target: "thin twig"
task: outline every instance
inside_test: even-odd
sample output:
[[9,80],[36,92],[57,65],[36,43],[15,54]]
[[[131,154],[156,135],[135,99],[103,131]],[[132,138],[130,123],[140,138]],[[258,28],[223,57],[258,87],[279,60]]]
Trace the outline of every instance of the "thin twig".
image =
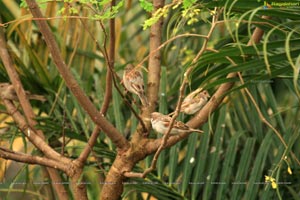
[[[217,8],[214,9],[214,10],[216,14],[213,16],[212,20],[212,24],[207,36],[201,36],[205,39],[201,49],[200,50],[197,55],[193,60],[190,67],[184,74],[183,82],[182,83],[180,87],[179,97],[175,111],[174,115],[173,115],[169,125],[168,129],[161,140],[160,139],[161,142],[158,148],[155,153],[150,167],[146,169],[143,173],[133,173],[129,172],[124,174],[125,175],[132,176],[145,177],[145,176],[156,168],[156,164],[159,156],[161,152],[166,146],[172,127],[173,128],[175,121],[178,116],[179,115],[182,102],[183,102],[184,96],[185,87],[188,82],[188,78],[190,73],[192,72],[194,65],[198,60],[204,52],[207,47],[208,42],[217,24],[218,17],[219,13],[217,13]],[[164,45],[160,45],[160,47],[162,46]],[[176,39],[175,36],[174,39]]]
[[55,169],[59,169],[63,171],[67,171],[68,166],[63,163],[59,161],[51,160],[53,159],[43,157],[35,156],[30,155],[18,152],[12,151],[12,150],[1,147],[0,148],[0,156],[1,158],[13,160],[19,162],[31,164],[37,164],[43,166],[50,167]]
[[16,123],[17,123],[18,127],[29,140],[32,144],[36,146],[45,156],[54,160],[63,162],[65,164],[69,163],[71,161],[67,158],[62,156],[52,148],[41,138],[40,138],[32,127],[28,125],[25,119],[15,106],[12,101],[4,99],[2,99],[2,101],[8,112],[12,117]]
[[[100,25],[103,31],[104,35],[104,42],[103,46],[104,50],[102,50],[100,45],[94,36],[90,31],[85,22],[82,19],[81,21],[84,26],[85,29],[96,43],[97,46],[99,50],[100,50],[104,57],[108,67],[106,75],[106,85],[104,101],[101,108],[100,113],[101,113],[105,116],[108,109],[112,94],[112,70],[111,70],[114,66],[114,60],[115,54],[114,56],[115,46],[115,33],[114,18],[110,19],[110,51],[108,55],[106,47],[107,35],[103,24],[100,20]],[[81,163],[84,163],[87,159],[94,146],[96,143],[98,137],[101,130],[101,128],[97,125],[94,129],[85,147],[79,156],[78,159]],[[115,2],[114,0],[111,3],[111,7],[114,6]]]
[[[193,60],[190,67],[184,74],[184,78],[182,83],[180,87],[180,92],[179,97],[176,108],[175,113],[172,117],[168,129],[163,138],[160,146],[155,154],[156,157],[158,157],[160,153],[165,147],[165,146],[167,142],[169,133],[170,133],[172,128],[173,128],[175,121],[178,116],[180,112],[181,105],[183,101],[184,97],[184,93],[186,84],[188,84],[188,79],[189,75],[192,71],[193,70],[193,66],[198,60],[204,52],[207,46],[207,44],[215,28],[219,13],[217,13],[217,8],[214,9],[214,10],[216,14],[213,16],[212,20],[212,24],[210,29],[205,39],[201,49]],[[152,169],[153,168],[156,168],[154,167],[156,164],[156,160],[153,159],[151,166],[153,165]],[[148,173],[151,171],[147,170],[149,171]]]
[[142,66],[144,62],[146,62],[148,58],[164,47],[171,42],[177,39],[184,37],[198,37],[207,38],[207,36],[206,35],[194,34],[190,33],[187,33],[183,34],[177,35],[169,39],[163,43],[158,47],[151,51],[150,52],[150,53],[141,60],[137,66]]
[[61,152],[62,157],[64,154],[66,142],[65,139],[65,128],[66,114],[65,110],[63,110],[63,114],[62,127],[62,139]]
[[[229,91],[233,86],[235,82],[228,82],[220,85],[220,86],[214,94],[210,99],[208,103],[191,119],[186,123],[189,126],[193,128],[198,127],[204,124],[208,120],[208,116],[216,110],[222,102],[225,97],[225,93]],[[258,43],[262,38],[264,31],[258,27],[256,27],[247,45],[251,45],[253,41],[253,43]],[[182,134],[182,138],[171,137],[168,141],[167,146],[168,147],[169,147],[175,144],[183,138],[187,137],[189,134],[184,133],[186,134]],[[159,141],[153,141],[153,143],[148,145],[146,149],[151,153],[151,152],[155,152],[156,150],[159,146],[161,142],[161,141],[157,140]],[[231,72],[233,73],[229,73],[226,77],[228,79],[236,78],[239,75],[235,72]],[[266,19],[268,17],[264,16],[262,18]]]
[[[187,121],[187,125],[193,128],[195,128],[200,126],[204,124],[207,120],[209,115],[217,109],[222,102],[223,98],[225,97],[224,94],[232,88],[234,84],[233,82],[229,82],[221,85],[215,93],[211,98],[209,102],[203,107],[197,115],[188,122]],[[160,147],[162,143],[163,138],[159,138],[161,139],[157,139],[149,141],[144,147],[144,151],[145,151],[147,155],[157,152],[157,151]],[[175,144],[189,135],[189,133],[183,133],[185,134],[181,134],[176,137],[171,137],[169,138],[165,147],[169,147]],[[257,27],[253,33],[252,37],[250,41],[257,43],[260,41],[263,35],[263,31],[261,29]],[[145,173],[127,172],[123,176],[130,177],[145,177]],[[235,78],[238,74],[234,72],[227,75],[227,78]],[[147,172],[148,174],[150,171],[150,169],[148,173],[148,169]]]
[[[56,41],[46,21],[37,21],[39,29],[43,36],[51,54],[54,62],[58,70],[66,83],[67,86],[72,92],[82,107],[91,118],[95,124],[99,125],[101,128],[117,147],[121,148],[128,147],[129,144],[125,137],[105,118],[102,114],[98,112],[96,108],[81,88],[71,72],[67,67],[62,57]],[[29,8],[33,16],[39,18],[43,16],[35,0],[26,0]]]
[[[115,71],[113,66],[111,66],[110,60],[107,52],[105,43],[106,43],[107,34],[104,27],[103,23],[100,20],[100,25],[103,31],[105,39],[104,40],[104,55],[106,59],[107,61],[108,59],[107,65],[108,63],[108,69],[107,73],[110,73],[114,86],[119,94],[122,98],[125,103],[129,108],[138,120],[142,126],[143,130],[143,132],[146,132],[147,130],[145,125],[142,119],[134,109],[130,103],[126,100],[125,96],[122,92],[117,83],[117,78],[120,82],[121,79]],[[104,103],[102,104],[105,106],[106,106]],[[124,84],[123,87],[125,88]],[[109,37],[112,38],[112,36]],[[103,112],[104,111],[100,112],[103,113]],[[115,37],[114,35],[113,38]]]
[[[115,52],[115,18],[111,18],[109,22],[109,46],[108,61],[107,59],[108,65],[109,70],[108,68],[106,75],[106,85],[104,99],[100,113],[106,113],[108,109],[112,96],[112,77],[114,72]],[[107,38],[105,33],[104,47],[105,52],[107,51],[106,48],[106,40]],[[115,0],[112,0],[111,3],[111,11],[114,5],[115,7]],[[105,32],[105,28],[104,31]]]

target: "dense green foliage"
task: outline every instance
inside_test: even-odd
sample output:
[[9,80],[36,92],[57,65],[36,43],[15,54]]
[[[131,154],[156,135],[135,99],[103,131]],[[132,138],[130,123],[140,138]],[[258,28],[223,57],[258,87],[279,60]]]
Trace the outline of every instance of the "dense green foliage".
[[[116,52],[115,71],[121,77],[125,65],[129,62],[139,63],[149,52],[149,28],[159,17],[164,16],[163,40],[168,41],[161,51],[162,69],[160,99],[157,109],[163,113],[172,112],[176,105],[180,85],[185,71],[202,46],[204,39],[191,34],[207,35],[215,6],[220,9],[219,23],[208,43],[208,48],[198,61],[191,76],[187,93],[199,87],[205,87],[212,95],[223,82],[234,81],[235,85],[217,111],[210,116],[209,120],[202,128],[206,133],[202,135],[194,133],[187,139],[162,152],[159,158],[157,170],[143,179],[128,179],[125,185],[124,199],[148,199],[152,196],[161,199],[299,199],[300,183],[300,166],[290,152],[300,160],[300,112],[299,108],[300,92],[299,70],[300,66],[300,5],[279,7],[267,5],[263,2],[243,0],[235,1],[186,1],[168,4],[150,19],[147,12],[153,9],[152,4],[146,0],[134,1],[126,1],[122,0],[111,10],[105,6],[108,1],[81,1],[68,3],[49,1],[41,4],[45,16],[62,16],[48,20],[59,44],[63,57],[82,87],[99,109],[104,99],[106,65],[102,52],[106,51],[106,46],[109,42],[107,35],[109,18],[116,17]],[[39,126],[47,135],[47,141],[53,145],[65,134],[67,144],[65,154],[76,158],[92,132],[94,125],[65,85],[56,69],[45,44],[25,8],[18,8],[19,1],[0,1],[0,14],[5,25],[10,52],[26,89],[47,97],[47,103],[32,102],[39,114]],[[95,200],[99,195],[101,188],[100,181],[108,170],[115,156],[115,148],[102,133],[85,169],[89,197]],[[25,166],[5,179],[0,180],[0,192],[6,192],[3,198],[10,199],[16,192],[25,195],[33,195],[37,199],[47,198],[40,191],[46,185],[36,185],[33,181],[41,181],[40,174],[41,168]],[[114,88],[112,104],[106,116],[128,139],[137,126],[137,120],[124,103],[119,93]],[[12,123],[5,123],[0,134],[0,142],[12,144],[13,140],[22,136]],[[255,27],[259,27],[266,32],[260,44],[247,46]],[[257,104],[264,117],[280,134],[287,145],[286,147],[275,132],[266,125],[256,109]],[[152,162],[150,156],[136,166],[135,171],[141,171]],[[237,78],[231,79],[225,78],[229,73],[238,71],[242,73],[244,84]],[[0,61],[0,82],[8,82],[9,79]],[[28,186],[17,191],[12,182],[28,182]],[[278,184],[276,189],[265,182],[265,176],[272,177],[271,182]],[[244,90],[248,88],[254,98],[254,103]],[[189,116],[180,115],[181,121],[187,121]],[[1,122],[7,122],[5,115],[0,115]],[[262,15],[271,16],[271,19],[261,19]],[[56,145],[57,151],[61,152],[61,145]],[[33,155],[40,153],[29,148]],[[152,132],[150,137],[161,137]],[[24,137],[24,149],[28,145]],[[121,89],[120,79],[116,82]],[[175,41],[171,39],[182,34]],[[0,111],[6,109],[0,104]],[[290,168],[293,174],[287,173]],[[148,72],[144,71],[145,78]],[[105,33],[100,26],[105,28]],[[0,159],[2,165],[4,161]]]

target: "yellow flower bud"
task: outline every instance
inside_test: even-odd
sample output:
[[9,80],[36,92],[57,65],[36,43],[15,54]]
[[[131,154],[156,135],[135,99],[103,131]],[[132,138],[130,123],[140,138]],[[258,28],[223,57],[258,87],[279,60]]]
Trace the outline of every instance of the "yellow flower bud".
[[271,184],[272,188],[275,189],[277,188],[277,183],[274,181],[272,181]]
[[292,171],[290,167],[289,166],[287,170],[290,175],[292,174]]
[[270,178],[269,176],[265,176],[265,182],[267,182],[271,179]]

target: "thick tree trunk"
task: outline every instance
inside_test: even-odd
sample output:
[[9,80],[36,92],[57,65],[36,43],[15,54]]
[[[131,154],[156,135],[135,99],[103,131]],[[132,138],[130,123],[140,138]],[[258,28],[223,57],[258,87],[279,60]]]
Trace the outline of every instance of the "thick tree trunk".
[[118,200],[120,197],[123,191],[123,183],[126,177],[122,174],[124,173],[122,172],[131,171],[136,162],[135,160],[131,160],[126,157],[126,153],[122,155],[118,155],[115,160],[109,171],[103,184],[103,186],[100,198],[102,200]]
[[73,191],[74,199],[79,200],[88,200],[86,186],[83,179],[83,168],[82,164],[77,161],[71,161],[73,162],[70,166],[72,167],[70,168],[68,173],[71,178],[71,186]]

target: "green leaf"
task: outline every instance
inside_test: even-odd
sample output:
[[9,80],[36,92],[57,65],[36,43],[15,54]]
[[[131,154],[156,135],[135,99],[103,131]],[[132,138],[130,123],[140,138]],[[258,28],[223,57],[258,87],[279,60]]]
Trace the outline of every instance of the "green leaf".
[[140,5],[144,10],[148,12],[152,12],[154,9],[154,7],[152,3],[146,0],[139,0],[140,4]]
[[184,9],[188,9],[197,1],[195,0],[183,0],[183,7]]

